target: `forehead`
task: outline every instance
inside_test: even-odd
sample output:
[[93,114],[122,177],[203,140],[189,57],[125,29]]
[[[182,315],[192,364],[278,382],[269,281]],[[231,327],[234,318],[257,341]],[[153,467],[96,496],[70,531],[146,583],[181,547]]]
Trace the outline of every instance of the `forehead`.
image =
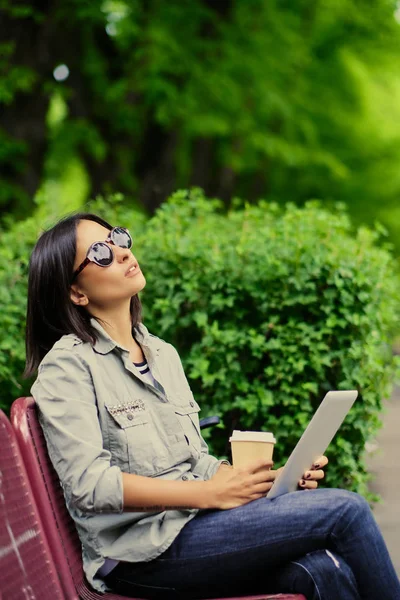
[[85,255],[88,248],[93,242],[106,240],[109,234],[109,230],[98,223],[92,221],[86,220],[82,220],[78,223],[76,237],[77,241],[77,255],[83,254]]

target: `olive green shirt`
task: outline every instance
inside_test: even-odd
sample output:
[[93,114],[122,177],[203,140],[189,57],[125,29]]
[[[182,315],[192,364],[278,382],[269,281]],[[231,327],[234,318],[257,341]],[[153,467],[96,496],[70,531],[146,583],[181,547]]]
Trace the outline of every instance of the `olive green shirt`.
[[45,436],[50,457],[60,479],[68,510],[75,522],[82,545],[84,569],[88,580],[97,591],[106,591],[106,585],[96,573],[108,558],[133,562],[150,561],[158,556],[169,547],[185,524],[197,514],[198,509],[170,510],[159,512],[124,512],[123,499],[122,472],[171,480],[210,479],[222,463],[209,454],[207,446],[200,433],[198,413],[200,409],[189,387],[178,354],[173,346],[150,334],[142,323],[133,332],[142,349],[155,381],[154,386],[138,370],[130,360],[129,351],[112,340],[96,320],[91,319],[99,338],[93,346],[72,334],[63,336],[47,354],[40,365],[37,379],[31,390],[39,409],[39,417]]

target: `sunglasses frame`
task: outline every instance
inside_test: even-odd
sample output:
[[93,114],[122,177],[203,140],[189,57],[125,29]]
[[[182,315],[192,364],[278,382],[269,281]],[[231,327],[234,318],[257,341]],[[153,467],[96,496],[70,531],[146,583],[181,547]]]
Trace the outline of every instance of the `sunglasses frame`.
[[[89,254],[95,244],[109,244],[123,248],[128,248],[129,250],[132,246],[132,238],[127,228],[119,227],[113,227],[110,232],[106,240],[93,242],[89,247],[86,254],[85,258],[79,266],[74,272],[72,278],[73,283],[77,277],[88,264],[93,263],[100,267],[105,268],[111,266],[115,259],[115,255],[111,247],[110,249],[112,258],[110,263],[106,265],[102,265],[98,263],[93,259],[89,258]],[[122,230],[127,233],[130,241],[130,246],[121,246],[113,241],[112,237],[114,230]]]

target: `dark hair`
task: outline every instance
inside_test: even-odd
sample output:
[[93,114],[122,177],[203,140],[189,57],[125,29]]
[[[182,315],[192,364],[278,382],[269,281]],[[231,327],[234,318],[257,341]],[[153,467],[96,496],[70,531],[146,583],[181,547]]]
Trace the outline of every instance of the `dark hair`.
[[[96,340],[96,333],[90,323],[90,314],[82,307],[77,306],[70,300],[70,289],[76,252],[76,225],[83,220],[95,221],[110,231],[113,227],[99,216],[89,213],[76,213],[61,220],[49,230],[44,232],[38,240],[31,255],[29,266],[28,295],[26,333],[26,362],[24,377],[32,376],[45,355],[64,334],[75,333],[81,340],[94,344]],[[141,321],[141,302],[136,294],[131,300],[130,309],[133,328]]]

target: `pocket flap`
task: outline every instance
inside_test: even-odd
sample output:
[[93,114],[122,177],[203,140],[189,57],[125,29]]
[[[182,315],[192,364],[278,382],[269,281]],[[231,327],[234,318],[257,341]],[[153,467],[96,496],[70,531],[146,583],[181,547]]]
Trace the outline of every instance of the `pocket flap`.
[[147,423],[149,419],[142,400],[137,400],[135,401],[123,404],[111,405],[106,405],[107,411],[120,427],[123,429],[137,425]]
[[180,396],[179,399],[180,405],[174,405],[174,409],[176,413],[181,415],[185,415],[193,413],[197,413],[201,410],[200,407],[192,396],[189,400],[187,396]]

